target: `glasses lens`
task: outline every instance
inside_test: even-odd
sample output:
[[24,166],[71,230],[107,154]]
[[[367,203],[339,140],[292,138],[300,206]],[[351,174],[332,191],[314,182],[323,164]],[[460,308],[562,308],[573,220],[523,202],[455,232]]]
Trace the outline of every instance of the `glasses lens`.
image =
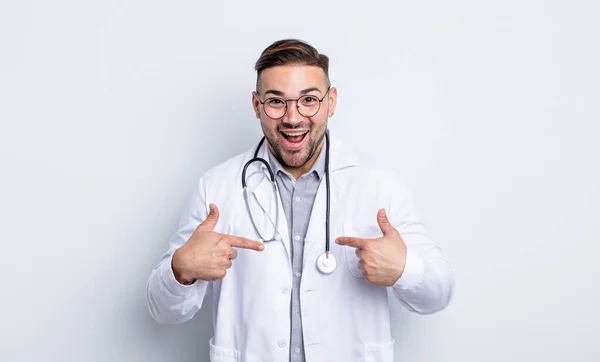
[[276,119],[283,117],[285,115],[287,106],[285,100],[281,98],[268,98],[264,103],[264,110],[267,115],[271,118]]
[[319,110],[320,106],[320,102],[318,98],[314,96],[310,95],[302,96],[298,101],[298,109],[300,114],[306,117],[311,117],[315,115]]

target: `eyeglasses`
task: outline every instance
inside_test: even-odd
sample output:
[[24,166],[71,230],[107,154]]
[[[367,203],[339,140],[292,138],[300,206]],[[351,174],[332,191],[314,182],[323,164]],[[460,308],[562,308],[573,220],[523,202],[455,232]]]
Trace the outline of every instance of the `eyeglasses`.
[[270,97],[261,102],[259,98],[259,103],[262,104],[265,114],[272,119],[276,120],[284,117],[287,112],[287,102],[295,101],[298,112],[305,117],[311,117],[319,112],[321,104],[326,97],[331,87],[328,87],[323,98],[320,99],[313,95],[305,95],[295,99],[286,99],[279,97]]

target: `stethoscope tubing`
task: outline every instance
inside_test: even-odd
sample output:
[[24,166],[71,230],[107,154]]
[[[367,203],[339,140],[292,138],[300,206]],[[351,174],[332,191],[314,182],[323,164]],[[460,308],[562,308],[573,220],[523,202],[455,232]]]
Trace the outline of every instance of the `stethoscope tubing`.
[[[273,185],[276,199],[276,224],[278,223],[279,215],[279,209],[278,205],[279,201],[279,197],[274,174],[269,164],[265,159],[258,157],[258,153],[266,138],[263,136],[256,148],[253,158],[246,162],[242,171],[242,186],[244,190],[244,195],[249,215],[254,228],[259,237],[266,242],[276,240],[277,230],[277,225],[275,225],[275,229],[274,236],[270,239],[264,238],[259,231],[250,211],[248,199],[246,179],[246,173],[248,166],[255,162],[260,162],[265,165],[269,173],[270,180]],[[330,186],[329,163],[329,154],[330,142],[328,132],[325,135],[326,140],[325,157],[325,170],[326,192],[326,222],[325,220],[326,235],[325,252],[327,257],[329,257],[330,245]]]

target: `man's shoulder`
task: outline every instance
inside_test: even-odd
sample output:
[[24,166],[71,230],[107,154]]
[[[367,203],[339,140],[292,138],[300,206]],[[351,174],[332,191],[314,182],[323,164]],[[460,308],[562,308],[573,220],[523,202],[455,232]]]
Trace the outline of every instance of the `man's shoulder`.
[[348,186],[352,185],[368,193],[374,192],[387,194],[405,191],[409,189],[406,178],[402,174],[399,168],[401,161],[387,155],[383,158],[375,152],[366,152],[359,147],[356,148],[351,145],[340,142],[337,147],[337,151],[343,153],[346,163],[353,166],[341,169],[337,176],[340,182]]
[[336,151],[340,152],[345,160],[345,164],[356,167],[347,168],[353,172],[367,177],[379,179],[386,178],[395,178],[399,177],[399,172],[394,166],[390,164],[390,156],[382,157],[372,152],[367,152],[341,141],[338,141],[336,146]]

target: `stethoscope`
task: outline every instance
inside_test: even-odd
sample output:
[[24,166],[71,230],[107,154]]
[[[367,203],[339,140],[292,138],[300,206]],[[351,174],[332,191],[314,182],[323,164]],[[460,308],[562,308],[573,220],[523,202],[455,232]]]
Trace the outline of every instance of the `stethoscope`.
[[[325,135],[326,140],[325,157],[326,204],[326,233],[325,252],[318,257],[316,262],[316,266],[319,271],[325,274],[330,274],[336,269],[337,263],[336,258],[330,252],[330,190],[329,167],[329,136],[327,131]],[[253,226],[259,238],[264,242],[275,241],[278,233],[276,226],[272,237],[268,239],[263,236],[259,230],[256,224],[249,206],[248,197],[248,189],[246,183],[246,171],[249,165],[255,162],[260,162],[265,165],[269,173],[270,181],[272,184],[276,202],[276,206],[275,227],[279,222],[279,206],[278,191],[275,176],[269,164],[265,159],[258,157],[258,153],[266,137],[263,137],[259,143],[254,154],[254,157],[245,164],[242,174],[242,184],[244,192],[244,197],[248,213],[250,217]]]

